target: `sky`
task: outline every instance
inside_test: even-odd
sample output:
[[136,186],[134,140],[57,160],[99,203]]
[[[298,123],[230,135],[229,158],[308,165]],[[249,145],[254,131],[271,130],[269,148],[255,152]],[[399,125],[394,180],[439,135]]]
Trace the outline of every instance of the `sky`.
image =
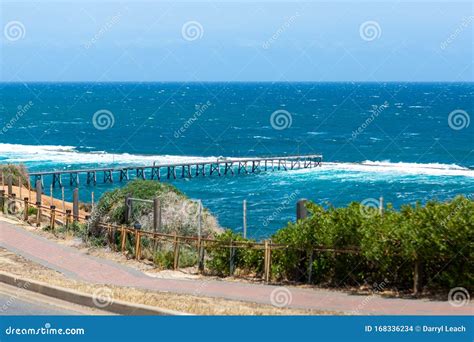
[[320,82],[343,81],[383,82],[388,81],[473,81],[473,50],[474,14],[472,2],[429,1],[323,2],[242,1],[172,2],[144,1],[1,1],[0,8],[1,31],[0,44],[0,82],[23,82],[40,81],[57,82],[90,81],[96,82],[129,81],[149,82],[158,81],[202,82],[215,81],[316,81]]

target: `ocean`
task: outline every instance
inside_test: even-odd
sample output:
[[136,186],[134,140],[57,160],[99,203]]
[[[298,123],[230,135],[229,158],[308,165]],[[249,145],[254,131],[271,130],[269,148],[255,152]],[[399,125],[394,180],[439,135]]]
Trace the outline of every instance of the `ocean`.
[[[179,179],[170,181],[189,197],[202,200],[223,227],[242,232],[242,200],[247,200],[249,236],[259,238],[266,237],[295,219],[295,202],[302,197],[324,205],[345,206],[352,201],[372,202],[381,196],[396,207],[418,201],[423,203],[431,199],[446,200],[460,194],[470,195],[474,194],[474,124],[469,123],[474,111],[474,83],[348,83],[18,83],[0,84],[0,163],[23,163],[32,171],[56,170],[137,164],[149,165],[156,162],[214,159],[218,157],[243,157],[321,153],[325,159],[321,168],[237,176]],[[88,187],[83,180],[80,192],[82,201],[89,201],[91,190],[97,197],[119,184]],[[71,198],[71,189],[66,187],[66,197]]]

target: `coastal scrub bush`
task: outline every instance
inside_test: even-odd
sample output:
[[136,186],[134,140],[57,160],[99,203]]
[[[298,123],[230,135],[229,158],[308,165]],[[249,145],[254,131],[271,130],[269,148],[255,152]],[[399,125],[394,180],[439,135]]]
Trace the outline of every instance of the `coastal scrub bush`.
[[[26,188],[30,187],[29,180],[29,174],[27,168],[22,164],[0,164],[0,182],[7,184],[9,175],[12,177],[12,184],[17,187],[21,181],[22,186]],[[1,178],[4,177],[4,179]]]
[[[147,180],[135,180],[128,183],[124,187],[105,193],[101,198],[91,215],[92,219],[91,229],[93,235],[104,235],[104,232],[98,227],[97,223],[109,223],[117,225],[125,224],[125,218],[126,206],[125,201],[126,197],[130,197],[150,201],[155,198],[159,198],[161,203],[161,220],[162,224],[160,233],[184,235],[197,235],[198,221],[198,207],[197,203],[189,199],[176,188],[170,184]],[[131,215],[133,221],[128,224],[138,223],[145,230],[149,231],[153,230],[153,204],[134,201],[131,207],[132,212]],[[216,220],[207,209],[203,208],[202,213],[202,236],[207,237],[221,231]]]
[[[252,244],[256,241],[246,239],[235,233],[230,230],[227,230],[217,236],[215,242],[211,247],[207,247],[206,250],[208,253],[207,267],[213,274],[221,276],[227,276],[231,275],[231,265],[233,266],[233,270],[238,271],[242,274],[249,274],[251,273],[257,275],[261,274],[263,265],[263,251],[261,250],[252,249]],[[244,240],[249,248],[236,247],[232,248],[229,247],[236,245],[235,242],[243,242]]]
[[154,264],[158,266],[159,268],[164,269],[171,269],[173,268],[174,260],[174,256],[173,252],[168,250],[164,250],[164,251],[160,250],[155,253],[154,258]]
[[28,216],[36,215],[38,210],[36,207],[30,206],[28,208]]
[[[407,290],[413,288],[415,264],[417,265],[423,289],[429,291],[438,291],[460,286],[473,291],[474,278],[472,266],[474,237],[474,202],[466,197],[459,196],[448,202],[430,201],[423,206],[419,204],[402,206],[398,211],[389,204],[381,215],[376,208],[369,208],[355,202],[344,208],[325,207],[309,202],[307,206],[311,215],[305,219],[288,225],[277,232],[271,238],[272,242],[285,247],[272,250],[272,276],[274,280],[301,282],[332,286],[357,286],[383,283],[385,287]],[[217,237],[218,243],[209,250],[209,259],[207,265],[213,273],[224,276],[229,275],[230,263],[229,244],[233,241],[245,241],[240,235],[227,231]],[[262,271],[264,253],[260,250],[241,249],[237,249],[234,258],[235,267],[249,270],[257,273]]]

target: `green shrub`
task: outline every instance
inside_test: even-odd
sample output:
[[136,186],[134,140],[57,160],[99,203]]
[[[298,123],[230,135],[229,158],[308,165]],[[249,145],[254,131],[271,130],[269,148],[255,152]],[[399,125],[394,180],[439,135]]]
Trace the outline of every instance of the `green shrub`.
[[[389,204],[381,216],[376,208],[367,208],[358,203],[353,203],[344,208],[323,207],[309,202],[307,206],[311,214],[308,218],[294,223],[290,223],[272,236],[272,241],[286,247],[272,251],[272,275],[275,280],[285,280],[335,286],[356,286],[364,284],[384,283],[384,286],[403,290],[412,288],[415,262],[421,266],[422,283],[427,290],[447,289],[460,286],[472,291],[474,282],[472,269],[474,234],[474,202],[464,197],[460,196],[449,202],[430,201],[424,207],[419,204],[403,206],[400,210],[395,210]],[[230,242],[245,240],[231,231],[227,231],[217,237],[218,243],[209,250],[209,259],[206,264],[213,273],[223,276],[230,275]],[[261,274],[263,265],[263,250],[237,249],[234,258],[235,268]]]
[[[5,182],[7,185],[9,175],[12,177],[12,184],[16,186],[21,182],[23,187],[28,188],[30,184],[29,183],[29,174],[27,168],[22,164],[17,165],[13,164],[0,164],[0,181]],[[2,175],[6,179],[2,180]]]
[[[165,183],[151,181],[135,180],[128,183],[123,187],[106,193],[100,198],[95,211],[102,213],[102,216],[109,215],[109,221],[119,224],[124,223],[125,211],[125,198],[128,196],[147,200],[151,200],[161,193],[168,192],[173,192],[184,197],[182,193],[172,185]],[[133,210],[137,211],[140,210],[140,206],[135,206]]]
[[[223,233],[219,234],[216,238],[216,242],[213,246],[206,248],[208,255],[208,259],[206,265],[211,272],[212,273],[221,276],[226,276],[230,275],[231,269],[231,257],[232,250],[230,247],[236,242],[247,241],[250,248],[255,241],[251,240],[247,240],[230,230],[227,230]],[[238,271],[241,273],[261,273],[263,264],[263,251],[249,248],[243,248],[235,247],[233,250],[233,263],[234,271]]]
[[[97,236],[104,235],[103,227],[97,223],[108,223],[116,225],[121,225],[123,224],[132,225],[136,223],[140,224],[143,230],[150,231],[154,230],[153,211],[153,199],[158,198],[161,206],[160,219],[161,224],[159,232],[169,234],[177,233],[178,235],[191,236],[197,236],[199,227],[198,220],[198,204],[194,201],[190,200],[172,185],[149,180],[135,180],[128,183],[122,188],[106,193],[102,196],[92,213],[91,234]],[[201,237],[208,237],[212,236],[214,232],[222,232],[216,220],[206,208],[202,208],[201,217]],[[133,201],[131,206],[127,207],[124,200],[128,197],[144,200],[148,202],[138,201]],[[125,212],[131,208],[129,220],[131,222],[126,222]]]
[[38,211],[36,207],[30,206],[28,208],[28,216],[34,215],[38,215],[37,214]]
[[[193,266],[197,265],[198,259],[197,251],[196,248],[188,247],[182,247],[180,248],[179,259],[179,266],[180,268],[184,268]],[[173,263],[174,261],[174,252],[173,254]]]
[[159,267],[163,269],[172,269],[174,264],[174,253],[171,251],[157,251],[154,256],[154,263]]

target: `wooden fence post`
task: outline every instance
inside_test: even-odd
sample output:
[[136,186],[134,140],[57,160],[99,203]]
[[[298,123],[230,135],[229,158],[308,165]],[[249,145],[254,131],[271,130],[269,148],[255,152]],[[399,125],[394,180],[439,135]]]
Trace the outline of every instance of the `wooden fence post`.
[[203,243],[203,241],[199,238],[197,245],[198,249],[198,271],[199,273],[203,273],[204,269],[204,257],[205,251]]
[[298,199],[296,210],[296,217],[297,221],[300,220],[305,219],[308,215],[308,211],[306,207],[307,200],[305,199],[300,199],[299,201]]
[[270,281],[271,267],[271,240],[265,240],[264,245],[265,250],[264,255],[264,278],[265,282],[269,282]]
[[10,197],[13,193],[13,180],[12,175],[9,175],[7,180],[8,182],[8,194]]
[[202,235],[202,201],[200,200],[199,199],[197,203],[198,207],[198,230],[198,238],[200,239]]
[[126,224],[129,224],[131,220],[132,210],[132,201],[130,200],[130,196],[126,196],[125,201],[125,209],[124,216],[125,214],[124,220]]
[[22,196],[22,183],[21,178],[22,177],[18,176],[19,190],[19,197],[21,200]]
[[3,214],[4,212],[5,214],[5,190],[0,190],[0,208]]
[[246,239],[247,237],[247,201],[245,200],[243,200],[243,238]]
[[16,195],[17,194],[13,193],[11,194],[11,198],[9,202],[9,207],[11,214],[15,215],[16,213]]
[[36,190],[36,203],[42,203],[42,195],[43,191],[42,188],[42,184],[41,180],[37,180],[36,183],[35,192]]
[[30,199],[32,198],[31,193],[31,182],[29,177],[27,178],[28,194],[28,198]]
[[69,230],[71,221],[71,210],[69,209],[65,211],[66,215],[65,222],[66,226],[66,230]]
[[140,232],[139,230],[135,230],[135,256],[136,260],[140,260],[140,243],[141,241]]
[[264,271],[263,278],[265,282],[266,280],[267,269],[268,257],[268,244],[267,240],[264,240]]
[[28,221],[29,213],[29,199],[30,198],[26,197],[24,199],[24,220],[25,222]]
[[112,238],[111,233],[112,229],[111,231],[111,225],[109,222],[107,225],[107,244],[112,250],[111,246]]
[[308,284],[310,284],[312,280],[313,263],[313,256],[314,252],[315,251],[311,250],[309,258],[309,262],[308,279]]
[[235,249],[234,244],[232,239],[230,242],[230,251],[229,270],[229,275],[233,275],[235,271]]
[[62,206],[63,208],[62,207],[63,212],[66,212],[65,197],[64,185],[61,189],[62,201]]
[[[161,231],[162,220],[161,215],[161,203],[159,198],[154,198],[153,201],[153,229],[155,234],[159,231]],[[156,253],[157,247],[158,242],[155,235],[153,235],[153,259]]]
[[117,251],[116,240],[116,229],[114,227],[110,226],[111,231],[110,234],[111,234],[110,241],[111,247],[114,252]]
[[421,292],[422,284],[422,265],[421,261],[418,256],[416,256],[414,264],[413,286],[413,294],[418,296]]
[[51,205],[50,208],[50,226],[52,231],[54,232],[55,230],[55,225],[56,207],[53,205]]
[[271,279],[271,273],[272,255],[272,241],[270,238],[268,248],[269,246],[268,255],[268,271],[267,275],[268,281],[267,279],[268,283]]
[[36,202],[37,209],[36,218],[36,226],[39,227],[41,226],[41,215],[42,217],[41,208],[41,202]]
[[174,233],[174,261],[173,266],[174,270],[178,269],[179,265],[179,248],[180,250],[179,240],[175,231]]
[[53,206],[54,204],[53,189],[53,185],[51,185],[50,188],[50,206]]
[[161,203],[159,198],[154,198],[153,201],[153,229],[155,233],[161,231]]
[[126,238],[127,233],[124,226],[122,224],[121,229],[121,250],[123,254],[125,252]]
[[[91,226],[91,216],[89,215],[85,215],[85,219],[84,217],[85,222],[83,223],[87,224],[87,234],[85,235],[86,239],[87,242],[87,240],[91,234],[90,228]],[[78,222],[80,222],[79,218],[78,217]]]
[[75,188],[73,192],[73,218],[74,222],[77,222],[79,219],[79,192],[78,194],[79,189],[77,188]]

